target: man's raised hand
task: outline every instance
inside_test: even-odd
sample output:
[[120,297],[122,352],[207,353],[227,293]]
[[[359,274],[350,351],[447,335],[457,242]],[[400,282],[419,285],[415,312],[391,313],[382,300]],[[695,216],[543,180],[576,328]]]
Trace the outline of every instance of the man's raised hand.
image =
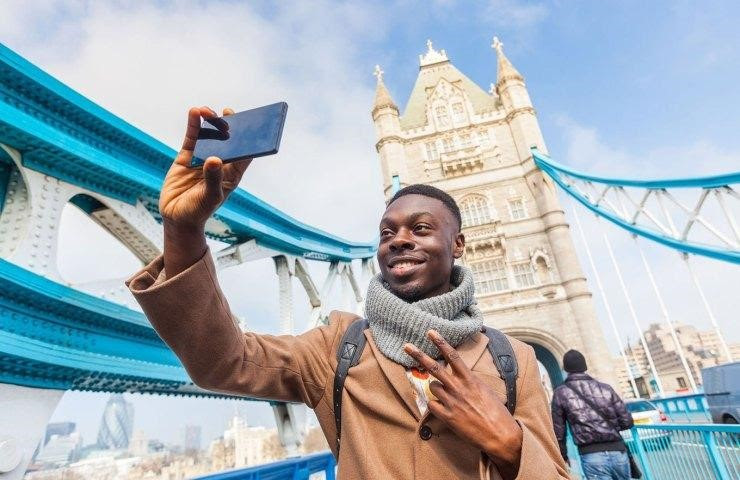
[[[208,157],[201,168],[189,168],[200,131],[201,119],[212,119],[218,116],[209,106],[189,109],[187,129],[182,147],[168,171],[160,194],[159,209],[163,219],[164,235],[164,263],[166,275],[172,277],[187,269],[202,257],[207,248],[205,237],[205,223],[238,185],[244,172],[251,162],[250,159],[224,165],[220,158]],[[230,109],[224,109],[223,114],[228,115],[235,113]]]
[[[209,157],[201,168],[190,168],[194,148],[200,132],[201,119],[216,118],[217,114],[208,107],[194,107],[189,110],[187,128],[181,149],[167,174],[160,195],[159,209],[164,221],[179,226],[190,228],[204,226],[206,221],[238,185],[244,172],[252,159],[226,164],[216,157]],[[230,109],[224,109],[223,116],[235,113]]]
[[504,478],[515,478],[519,466],[523,434],[521,428],[508,411],[491,387],[475,376],[454,348],[448,344],[438,332],[430,330],[427,337],[436,345],[451,368],[451,372],[446,370],[436,361],[411,344],[406,344],[404,350],[436,379],[430,385],[431,393],[437,398],[429,400],[428,407],[430,412],[445,423],[463,439],[474,445],[487,454],[496,465]]

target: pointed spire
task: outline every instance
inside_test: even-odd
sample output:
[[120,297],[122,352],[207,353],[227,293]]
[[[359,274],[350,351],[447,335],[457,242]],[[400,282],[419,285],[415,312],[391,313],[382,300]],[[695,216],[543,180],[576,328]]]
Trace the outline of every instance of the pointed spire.
[[497,83],[500,83],[505,80],[514,78],[524,81],[522,76],[511,63],[504,53],[503,50],[503,43],[495,35],[491,47],[496,51],[497,57]]
[[379,65],[376,65],[373,74],[377,80],[376,92],[373,110],[374,112],[383,107],[391,107],[398,111],[398,108],[391,97],[389,92],[383,82],[383,76],[384,72]]

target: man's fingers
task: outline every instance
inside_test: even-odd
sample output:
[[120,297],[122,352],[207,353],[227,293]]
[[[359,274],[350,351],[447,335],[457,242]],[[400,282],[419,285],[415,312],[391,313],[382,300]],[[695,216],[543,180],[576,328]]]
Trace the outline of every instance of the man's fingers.
[[420,366],[429,372],[433,376],[444,384],[447,384],[449,380],[449,375],[440,364],[413,345],[407,343],[404,347],[404,351],[418,362]]
[[193,151],[200,131],[201,119],[201,115],[200,108],[194,107],[188,111],[188,120],[184,139],[182,145],[182,147],[175,160],[175,163],[185,166],[190,166]]
[[223,166],[224,177],[223,188],[230,192],[237,187],[245,171],[251,163],[253,159],[247,159],[229,163]]
[[177,164],[189,167],[192,159],[192,153],[195,147],[201,128],[201,118],[208,118],[217,117],[216,113],[208,107],[191,107],[188,112],[188,120],[184,139],[182,145],[182,147],[175,160]]
[[222,112],[223,112],[223,116],[233,115],[236,112],[232,109],[227,107],[228,108],[224,108]]
[[223,197],[223,192],[221,186],[223,175],[223,162],[217,157],[209,157],[204,163],[203,168],[205,183],[205,189],[206,201],[210,203],[210,206],[215,206],[219,204]]
[[435,400],[430,400],[427,405],[428,409],[432,415],[447,423],[452,419],[453,415],[450,411],[442,402]]
[[439,401],[449,408],[451,407],[452,403],[452,398],[450,394],[442,383],[438,381],[432,381],[429,385],[429,389],[432,394]]
[[457,351],[435,330],[429,330],[427,333],[428,338],[435,344],[452,369],[455,374],[465,378],[470,374],[470,370],[465,364]]

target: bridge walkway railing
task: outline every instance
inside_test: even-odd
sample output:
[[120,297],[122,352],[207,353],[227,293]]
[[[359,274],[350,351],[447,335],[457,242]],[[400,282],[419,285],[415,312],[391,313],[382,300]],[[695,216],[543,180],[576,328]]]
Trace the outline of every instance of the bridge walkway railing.
[[[740,480],[740,425],[694,424],[662,424],[658,425],[636,425],[631,430],[624,432],[625,442],[641,469],[644,480]],[[272,480],[307,480],[311,478],[334,480],[336,475],[336,464],[331,453],[325,452],[242,469],[228,471],[202,476],[197,480],[258,480],[268,478]],[[581,478],[580,459],[575,451],[571,456],[573,478]]]
[[637,425],[624,434],[626,444],[641,467],[644,480],[667,480],[671,479],[702,480],[716,479],[721,480],[740,480],[740,425],[700,424],[662,424],[660,425]]
[[300,457],[291,458],[267,464],[221,472],[195,478],[196,480],[304,480],[321,478],[327,480],[336,480],[336,464],[333,456],[329,451]]

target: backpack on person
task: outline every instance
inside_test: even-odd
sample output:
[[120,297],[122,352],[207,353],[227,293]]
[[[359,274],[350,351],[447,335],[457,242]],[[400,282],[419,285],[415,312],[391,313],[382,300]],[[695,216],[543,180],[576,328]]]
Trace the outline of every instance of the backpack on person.
[[[337,442],[337,457],[340,446],[342,395],[346,378],[350,368],[358,364],[366,343],[364,332],[369,326],[368,320],[363,318],[354,321],[347,329],[341,339],[337,354],[338,363],[334,379],[333,402]],[[509,412],[513,415],[516,407],[516,379],[518,375],[518,365],[511,344],[505,334],[496,329],[489,327],[483,327],[482,331],[489,339],[487,347],[500,376],[505,381],[506,393],[506,405]]]

